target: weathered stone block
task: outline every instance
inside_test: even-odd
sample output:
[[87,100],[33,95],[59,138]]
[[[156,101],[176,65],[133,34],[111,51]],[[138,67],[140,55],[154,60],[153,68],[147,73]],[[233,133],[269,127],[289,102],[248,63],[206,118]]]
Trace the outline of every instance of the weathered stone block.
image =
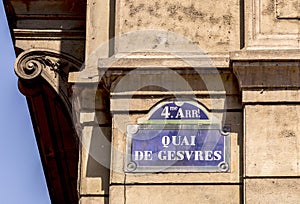
[[104,204],[108,203],[108,197],[81,197],[79,203],[82,204]]
[[101,178],[81,178],[80,181],[80,194],[83,195],[99,195],[104,194],[104,190],[103,190],[102,186],[106,184],[104,184],[102,183]]
[[[116,17],[116,32],[117,36],[128,32],[147,29],[162,30],[170,31],[179,35],[184,36],[191,41],[191,43],[199,44],[200,47],[207,52],[225,52],[230,50],[239,49],[239,1],[235,0],[225,1],[219,0],[214,2],[214,5],[209,1],[192,1],[194,2],[176,0],[171,2],[166,0],[154,1],[128,0],[130,1],[121,0],[117,0]],[[122,45],[118,47],[120,52],[129,52],[128,48],[133,46],[138,40],[134,39],[130,44]],[[180,47],[180,43],[177,39],[173,41],[169,38],[162,46],[173,47],[175,42],[177,42],[176,47]],[[143,42],[137,42],[142,44],[146,47],[151,43],[152,39],[145,38]],[[161,37],[153,40],[157,41],[157,45],[153,44],[155,48],[160,48]]]
[[109,202],[111,204],[126,204],[125,201],[125,187],[123,186],[116,186],[112,185],[114,186],[110,186],[109,193],[110,191]]
[[[109,42],[108,44],[109,39],[110,19],[109,21],[110,16],[109,11],[110,13],[110,1],[108,0],[87,0],[87,19],[86,24],[87,22],[86,28],[87,26],[86,34],[87,32],[86,39],[86,58],[88,59],[93,55],[97,54],[97,57],[107,57],[109,52],[108,50]],[[99,49],[97,48],[102,47]]]
[[80,153],[81,155],[80,169],[79,171],[80,175],[79,177],[80,183],[79,190],[81,195],[103,195],[108,194],[109,178],[110,156],[110,137],[111,127],[88,126],[84,126],[83,133],[84,137],[82,137],[80,141],[81,149]]
[[236,185],[216,185],[218,186],[210,185],[192,185],[188,186],[184,185],[180,186],[174,186],[170,185],[158,186],[145,185],[141,186],[115,186],[113,184],[110,188],[109,204],[125,204],[125,200],[126,198],[126,203],[131,204],[139,203],[140,204],[178,204],[187,203],[191,204],[208,203],[239,203],[240,195],[240,186]]
[[126,203],[135,204],[135,203],[144,204],[181,204],[183,203],[194,204],[219,203],[226,203],[235,204],[239,203],[240,193],[238,185],[216,185],[218,186],[210,185],[205,185],[177,186],[168,185],[164,186],[126,186]]
[[95,111],[95,110],[104,111],[110,111],[106,108],[109,107],[109,101],[107,101],[107,96],[105,92],[104,94],[104,90],[97,89],[96,87],[86,87],[88,88],[84,88],[81,92],[77,93],[80,94],[80,104],[82,109],[89,109]]
[[300,203],[300,193],[299,195],[300,187],[300,179],[293,179],[246,179],[245,186],[245,203],[257,204],[266,203],[280,203],[291,204]]
[[245,115],[245,172],[246,176],[299,176],[300,174],[299,168],[300,148],[300,135],[299,124],[300,106],[294,105],[245,105]]

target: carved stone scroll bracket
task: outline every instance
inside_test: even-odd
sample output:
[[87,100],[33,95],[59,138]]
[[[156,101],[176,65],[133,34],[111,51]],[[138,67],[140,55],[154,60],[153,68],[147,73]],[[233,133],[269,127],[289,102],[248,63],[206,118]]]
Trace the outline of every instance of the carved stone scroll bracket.
[[15,67],[15,71],[19,78],[26,80],[31,80],[37,78],[41,73],[45,66],[43,62],[43,58],[41,57],[32,56],[28,55],[30,56],[24,56],[21,58],[17,59],[17,62],[19,62]]
[[27,96],[35,94],[37,89],[39,90],[43,82],[48,83],[55,91],[65,104],[68,109],[69,113],[71,113],[71,104],[69,99],[70,95],[70,83],[68,83],[68,75],[70,71],[79,71],[82,64],[79,60],[65,54],[56,51],[45,49],[32,49],[25,51],[18,56],[15,63],[15,72],[19,78],[19,88],[22,93]]

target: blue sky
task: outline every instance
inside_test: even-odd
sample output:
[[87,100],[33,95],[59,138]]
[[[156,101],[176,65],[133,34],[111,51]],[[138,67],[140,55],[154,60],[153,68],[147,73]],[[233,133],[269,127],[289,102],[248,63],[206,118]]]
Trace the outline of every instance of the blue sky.
[[0,87],[1,91],[0,98],[0,203],[7,204],[45,204],[50,203],[48,193],[42,168],[30,118],[26,103],[25,97],[17,90],[17,78],[13,70],[13,65],[15,57],[4,11],[2,1],[0,4]]

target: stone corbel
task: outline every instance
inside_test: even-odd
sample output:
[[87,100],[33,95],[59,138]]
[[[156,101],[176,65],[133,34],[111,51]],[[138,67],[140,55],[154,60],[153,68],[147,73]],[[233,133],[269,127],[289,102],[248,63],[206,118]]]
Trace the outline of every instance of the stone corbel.
[[242,99],[243,103],[272,102],[300,102],[300,93],[298,90],[300,86],[300,55],[299,50],[274,51],[270,50],[268,51],[241,51],[232,53],[230,58],[233,71],[238,80],[240,89],[242,93]]
[[34,95],[36,92],[41,90],[41,82],[46,81],[60,97],[65,104],[68,109],[69,113],[71,113],[71,106],[69,98],[70,96],[70,85],[68,82],[68,73],[71,71],[79,71],[82,63],[76,59],[60,52],[46,49],[31,49],[21,53],[17,58],[15,64],[15,72],[19,78],[19,88],[22,93],[26,96]]

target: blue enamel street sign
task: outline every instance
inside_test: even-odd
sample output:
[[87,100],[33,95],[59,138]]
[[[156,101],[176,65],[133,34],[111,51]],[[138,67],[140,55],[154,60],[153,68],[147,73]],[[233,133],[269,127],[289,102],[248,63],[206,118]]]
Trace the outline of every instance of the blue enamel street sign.
[[209,114],[203,106],[193,101],[168,101],[160,104],[153,109],[146,118],[139,120],[139,125],[127,125],[127,145],[126,150],[127,156],[125,164],[125,171],[129,173],[138,172],[230,172],[230,138],[229,133],[222,132],[219,125],[212,123]]

